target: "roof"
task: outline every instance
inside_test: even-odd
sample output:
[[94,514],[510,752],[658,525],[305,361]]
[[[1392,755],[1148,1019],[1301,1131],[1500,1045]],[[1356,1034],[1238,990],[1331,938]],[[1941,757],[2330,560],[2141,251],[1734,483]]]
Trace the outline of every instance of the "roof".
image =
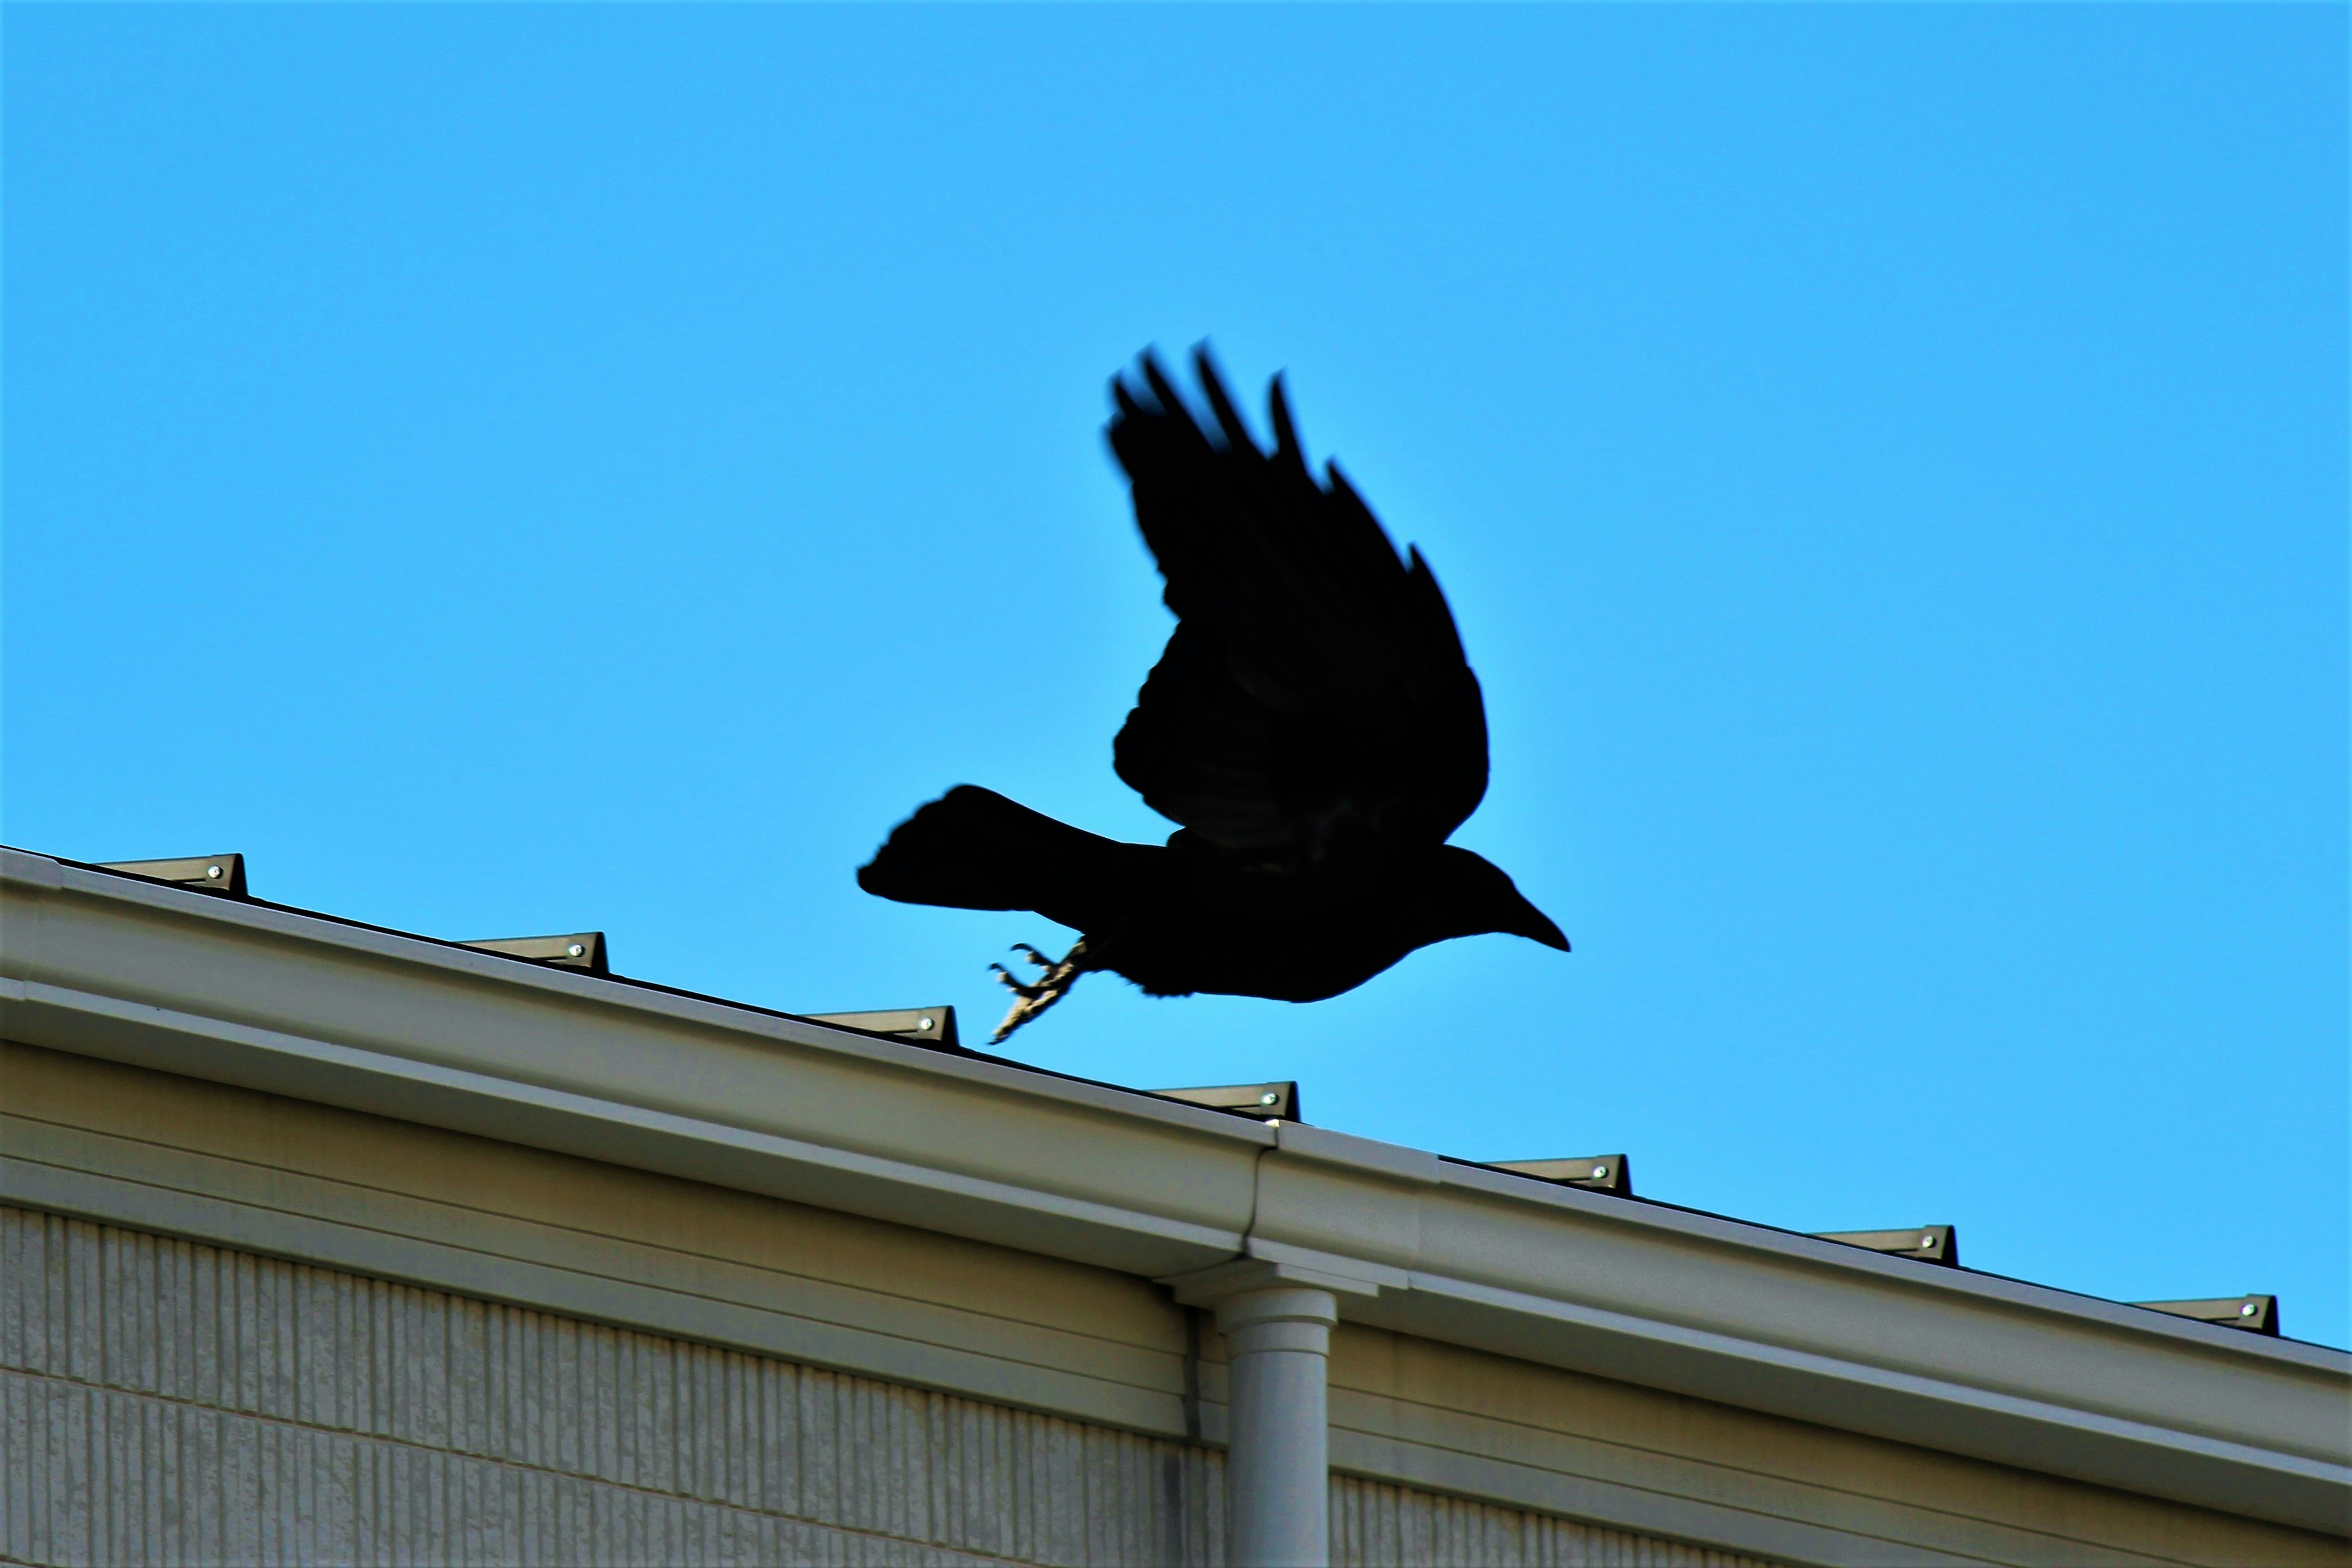
[[1444,1342],[2305,1528],[2352,1531],[2352,1355],[1967,1270],[1934,1267],[1724,1217],[1589,1192],[1298,1122],[1267,1122],[1019,1066],[268,904],[212,896],[16,850],[0,850],[0,1028],[25,1042],[700,1180],[1160,1279],[1249,1257],[1338,1291],[1343,1317]]

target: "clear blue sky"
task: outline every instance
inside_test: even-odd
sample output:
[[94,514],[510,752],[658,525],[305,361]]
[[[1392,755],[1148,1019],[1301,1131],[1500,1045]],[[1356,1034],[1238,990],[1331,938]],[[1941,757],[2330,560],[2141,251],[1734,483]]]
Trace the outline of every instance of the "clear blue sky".
[[1339,455],[1401,542],[1418,541],[1446,586],[1489,697],[1494,784],[1460,840],[1501,862],[1575,940],[1570,957],[1501,936],[1444,945],[1327,1005],[1150,1000],[1100,976],[1015,1043],[1027,1060],[1139,1086],[1298,1078],[1312,1121],[1469,1158],[1629,1152],[1643,1193],[1797,1229],[1956,1222],[1972,1265],[2117,1299],[2277,1291],[2290,1332],[2347,1342],[2347,14],[2343,6],[1339,8],[6,7],[5,837],[79,859],[243,850],[264,897],[453,938],[604,928],[624,973],[791,1010],[954,1003],[981,1034],[1002,1008],[983,965],[1014,939],[1065,940],[1040,919],[897,907],[859,894],[851,871],[914,805],[968,779],[1097,830],[1153,839],[1168,830],[1112,777],[1108,743],[1169,626],[1100,437],[1107,378],[1141,347],[1213,338],[1239,379],[1287,368],[1310,451]]

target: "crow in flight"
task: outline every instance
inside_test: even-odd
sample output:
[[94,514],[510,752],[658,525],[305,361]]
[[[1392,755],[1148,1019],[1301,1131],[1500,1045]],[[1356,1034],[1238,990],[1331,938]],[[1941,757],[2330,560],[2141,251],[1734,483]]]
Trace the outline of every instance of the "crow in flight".
[[1165,580],[1164,602],[1179,622],[1113,746],[1117,774],[1179,828],[1162,847],[1112,841],[1056,821],[984,788],[960,784],[900,824],[857,877],[864,890],[896,900],[961,908],[1034,911],[1082,934],[1058,962],[1023,943],[1015,949],[1043,973],[1030,984],[992,965],[1017,997],[995,1040],[1052,1006],[1087,970],[1117,972],[1156,996],[1213,992],[1307,1002],[1347,992],[1426,943],[1486,932],[1510,932],[1566,952],[1568,940],[1492,863],[1444,841],[1483,798],[1489,769],[1483,700],[1441,590],[1416,548],[1402,563],[1381,525],[1333,464],[1320,484],[1307,466],[1277,375],[1269,390],[1274,451],[1262,451],[1243,423],[1203,347],[1195,361],[1214,425],[1198,421],[1151,353],[1141,358],[1142,386],[1116,377],[1108,442],[1129,479],[1138,523]]

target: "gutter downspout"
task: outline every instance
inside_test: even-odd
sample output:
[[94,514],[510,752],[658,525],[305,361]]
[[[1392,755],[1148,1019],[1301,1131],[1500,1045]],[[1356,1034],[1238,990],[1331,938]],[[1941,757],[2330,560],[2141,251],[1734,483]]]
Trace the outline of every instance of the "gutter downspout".
[[[1328,1442],[1328,1355],[1339,1294],[1376,1296],[1381,1284],[1340,1273],[1256,1236],[1259,1193],[1254,1191],[1253,1213],[1241,1254],[1227,1262],[1160,1281],[1171,1287],[1180,1306],[1213,1309],[1228,1350],[1227,1557],[1231,1568],[1327,1568],[1329,1562]],[[1255,1189],[1264,1183],[1268,1148],[1258,1157]]]

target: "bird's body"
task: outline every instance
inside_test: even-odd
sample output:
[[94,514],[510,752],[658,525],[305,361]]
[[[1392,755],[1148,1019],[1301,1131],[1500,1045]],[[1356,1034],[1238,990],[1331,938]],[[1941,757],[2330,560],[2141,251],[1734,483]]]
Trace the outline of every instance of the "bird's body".
[[1420,945],[1489,929],[1475,921],[1476,889],[1507,890],[1501,873],[1470,852],[1444,845],[1335,857],[1320,865],[1217,847],[1179,831],[1165,847],[1118,842],[1083,832],[984,789],[961,784],[902,826],[863,878],[869,889],[913,901],[963,907],[1032,910],[1085,933],[1090,967],[1118,972],[1155,996],[1215,993],[1302,1002],[1324,999],[1355,987]]
[[1023,995],[998,1038],[1060,996],[1085,969],[1111,969],[1157,995],[1212,992],[1310,1002],[1348,991],[1430,942],[1501,931],[1567,949],[1559,931],[1489,862],[1444,841],[1482,798],[1488,773],[1483,702],[1442,595],[1417,551],[1402,562],[1375,519],[1334,468],[1321,485],[1306,468],[1278,384],[1271,395],[1276,451],[1256,447],[1203,354],[1198,363],[1216,424],[1203,429],[1148,355],[1142,394],[1118,381],[1110,443],[1132,482],[1138,521],[1160,566],[1178,626],[1113,748],[1118,773],[1180,828],[1163,847],[1119,843],[1086,833],[975,786],[961,785],[901,825],[858,877],[866,890],[906,902],[1034,911],[1084,933],[1075,949]]

